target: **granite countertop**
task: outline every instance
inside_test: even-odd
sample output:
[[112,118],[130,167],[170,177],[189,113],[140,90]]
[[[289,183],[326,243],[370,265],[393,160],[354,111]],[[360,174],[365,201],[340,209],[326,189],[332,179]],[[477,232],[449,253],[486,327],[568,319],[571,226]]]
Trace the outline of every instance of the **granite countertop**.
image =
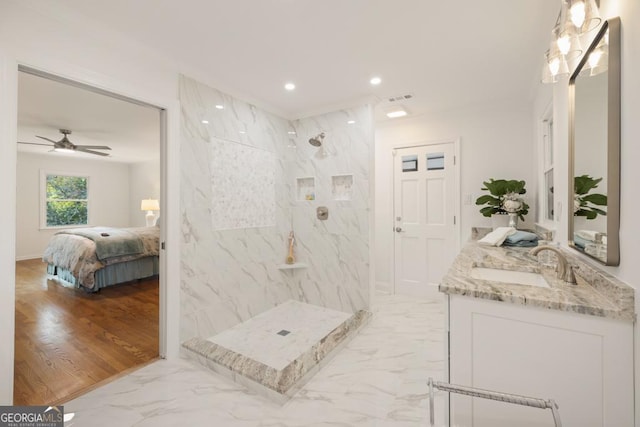
[[[540,262],[528,253],[531,248],[503,247],[496,247],[481,245],[475,241],[470,241],[461,251],[439,286],[440,291],[447,294],[461,295],[515,304],[524,305],[630,321],[635,321],[634,304],[634,289],[604,272],[580,260],[568,252],[562,251],[574,269],[578,284],[569,284],[557,278],[556,273],[549,265],[555,265],[555,255],[548,251],[543,251],[539,254]],[[549,284],[547,288],[477,279],[470,277],[470,270],[474,267],[482,267],[541,273]]]

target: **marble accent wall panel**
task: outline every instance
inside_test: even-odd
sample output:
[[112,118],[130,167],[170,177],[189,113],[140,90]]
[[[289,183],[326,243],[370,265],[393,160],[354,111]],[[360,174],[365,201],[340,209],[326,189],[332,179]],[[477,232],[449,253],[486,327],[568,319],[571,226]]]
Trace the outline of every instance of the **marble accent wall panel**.
[[[290,299],[352,313],[369,307],[369,183],[373,144],[372,109],[367,106],[291,122],[181,75],[179,93],[182,111],[181,132],[181,201],[182,231],[181,254],[181,341],[194,337],[210,337]],[[282,271],[277,268],[287,256],[287,238],[292,225],[296,234],[295,254],[298,260],[308,264],[308,269]],[[332,179],[333,175],[353,175],[353,186],[350,201],[332,201]],[[229,211],[223,196],[228,195],[215,182],[226,179],[225,188],[238,187],[246,200],[242,220],[238,211]],[[264,169],[245,181],[226,167],[237,168],[243,161],[227,163],[222,159],[234,155],[249,156],[252,169]],[[296,177],[314,177],[317,191],[316,200],[297,201]],[[256,185],[258,180],[265,181],[259,191],[266,192],[273,188],[273,201],[264,199],[261,208],[252,205],[256,196],[244,187]],[[306,141],[325,130],[325,152],[320,152]],[[322,205],[330,207],[330,215],[327,221],[316,220],[315,208]],[[273,207],[262,222],[258,212],[265,204]],[[347,120],[355,120],[356,124],[348,125]]]

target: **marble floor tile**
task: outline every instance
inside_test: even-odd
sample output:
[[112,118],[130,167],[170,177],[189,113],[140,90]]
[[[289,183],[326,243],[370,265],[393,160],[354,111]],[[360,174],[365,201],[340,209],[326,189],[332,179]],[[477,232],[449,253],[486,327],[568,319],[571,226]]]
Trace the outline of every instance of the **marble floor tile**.
[[[156,362],[65,404],[65,412],[74,412],[76,417],[65,426],[84,427],[119,426],[266,426],[290,427],[317,426],[387,426],[392,427],[429,426],[427,379],[445,380],[444,299],[427,299],[377,294],[371,322],[350,342],[287,403],[281,406],[193,362],[182,359]],[[436,427],[444,426],[445,394],[438,393],[435,403]]]

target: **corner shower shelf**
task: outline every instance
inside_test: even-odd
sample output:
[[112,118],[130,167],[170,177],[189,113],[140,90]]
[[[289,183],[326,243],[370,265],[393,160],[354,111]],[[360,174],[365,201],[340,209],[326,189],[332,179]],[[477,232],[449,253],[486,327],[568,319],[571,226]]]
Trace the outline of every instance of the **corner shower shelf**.
[[298,263],[288,264],[280,264],[276,267],[281,270],[290,270],[307,268],[309,266],[305,263],[297,262]]

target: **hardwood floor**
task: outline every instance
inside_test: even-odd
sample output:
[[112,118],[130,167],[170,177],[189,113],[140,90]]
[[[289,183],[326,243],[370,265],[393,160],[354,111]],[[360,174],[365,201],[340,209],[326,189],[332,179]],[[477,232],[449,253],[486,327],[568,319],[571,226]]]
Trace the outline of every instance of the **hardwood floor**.
[[45,264],[37,259],[16,262],[16,287],[14,405],[40,405],[59,404],[88,390],[122,372],[147,363],[158,357],[159,314],[159,282],[157,277],[136,282],[108,287],[95,294],[89,294],[57,279],[48,279]]

